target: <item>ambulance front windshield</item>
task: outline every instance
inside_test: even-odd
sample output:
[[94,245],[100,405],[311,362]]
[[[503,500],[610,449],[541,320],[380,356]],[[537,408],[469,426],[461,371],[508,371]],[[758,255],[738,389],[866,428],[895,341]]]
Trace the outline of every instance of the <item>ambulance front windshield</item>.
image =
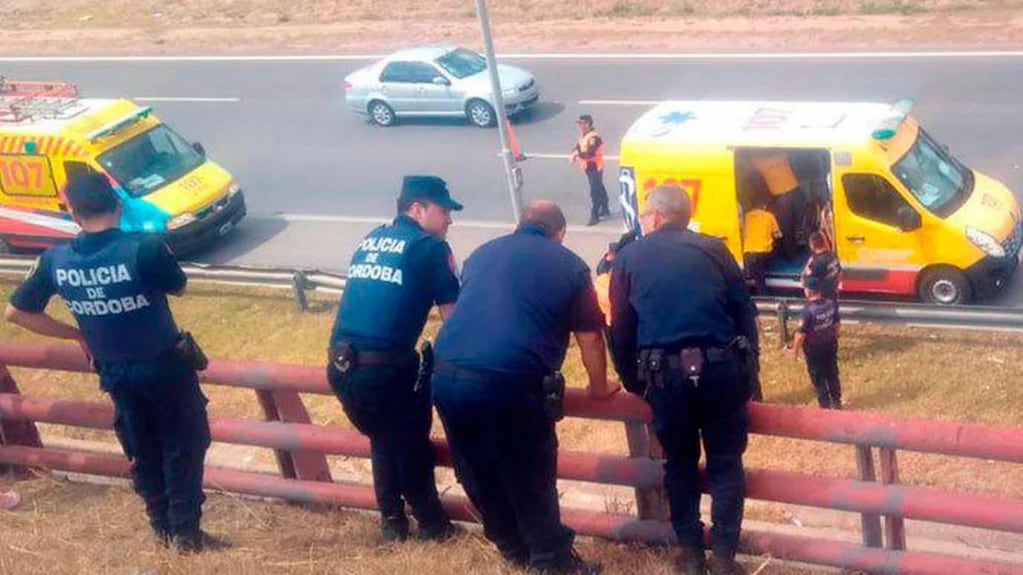
[[907,151],[891,168],[896,176],[927,209],[939,216],[946,216],[956,209],[972,191],[974,180],[972,171],[965,167],[938,145],[926,132],[921,129],[915,142]]
[[202,164],[205,160],[189,143],[165,125],[161,124],[126,141],[99,156],[98,160],[101,166],[130,194],[135,197],[145,196],[182,177]]

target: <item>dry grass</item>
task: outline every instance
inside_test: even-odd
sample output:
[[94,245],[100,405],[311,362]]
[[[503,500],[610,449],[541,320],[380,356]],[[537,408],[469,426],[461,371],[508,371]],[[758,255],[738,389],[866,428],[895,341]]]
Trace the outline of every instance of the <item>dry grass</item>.
[[[375,516],[334,509],[311,510],[303,507],[211,494],[204,508],[206,529],[232,543],[231,549],[186,558],[160,548],[150,539],[140,500],[121,487],[72,484],[46,477],[13,485],[24,497],[21,506],[13,511],[0,511],[0,575],[127,575],[322,574],[375,575],[406,573],[421,575],[446,575],[465,572],[492,575],[519,573],[504,566],[494,548],[476,531],[449,544],[408,543],[400,545],[382,545]],[[581,539],[578,547],[584,556],[604,562],[608,573],[647,573],[654,575],[669,574],[670,555],[663,550]],[[763,575],[807,575],[816,571],[769,564]],[[747,564],[754,569],[767,561],[753,558]],[[0,492],[13,486],[0,476]]]

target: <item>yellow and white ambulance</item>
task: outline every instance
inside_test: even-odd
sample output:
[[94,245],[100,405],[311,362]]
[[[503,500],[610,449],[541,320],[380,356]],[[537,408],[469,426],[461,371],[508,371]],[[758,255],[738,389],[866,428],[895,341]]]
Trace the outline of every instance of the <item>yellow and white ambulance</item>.
[[1006,285],[1017,268],[1023,234],[1019,204],[1007,186],[962,164],[934,139],[909,114],[912,102],[903,100],[894,104],[721,101],[663,102],[634,122],[620,145],[620,186],[628,225],[636,229],[645,191],[660,183],[675,182],[686,188],[695,207],[691,227],[724,240],[740,265],[742,261],[745,211],[770,204],[777,188],[795,193],[797,253],[779,254],[768,265],[768,286],[794,289],[809,254],[805,238],[814,231],[825,233],[843,266],[842,292],[912,296],[935,304],[959,304],[993,294]]
[[62,193],[69,177],[82,172],[100,172],[109,178],[124,207],[120,226],[126,231],[164,234],[169,245],[178,253],[188,252],[228,233],[246,214],[244,197],[231,174],[207,158],[201,145],[188,143],[147,108],[123,99],[81,99],[74,84],[55,82],[23,82],[0,79],[0,249],[13,248],[39,249],[73,237],[79,231],[68,213]]

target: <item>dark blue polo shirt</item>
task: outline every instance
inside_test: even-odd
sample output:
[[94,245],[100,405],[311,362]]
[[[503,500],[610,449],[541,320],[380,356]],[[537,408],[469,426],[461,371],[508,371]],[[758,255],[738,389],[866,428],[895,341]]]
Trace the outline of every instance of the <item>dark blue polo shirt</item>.
[[416,221],[405,215],[398,215],[391,224],[378,227],[364,238],[354,252],[331,336],[332,344],[343,338],[353,340],[359,350],[411,350],[419,338],[433,306],[454,303],[459,295],[459,282],[454,272],[454,260],[448,244],[427,234]]
[[841,266],[839,261],[834,253],[828,251],[811,255],[806,266],[807,276],[818,278],[822,295],[827,298],[834,299],[838,298],[838,289],[841,271]]
[[745,285],[741,271],[723,243],[716,238],[692,232],[677,224],[666,224],[657,230],[631,243],[619,252],[611,272],[610,291],[612,318],[610,337],[612,356],[625,383],[634,384],[636,351],[645,348],[664,348],[673,350],[683,346],[724,346],[740,335],[746,336],[755,348],[759,349],[755,307]]
[[801,322],[798,331],[804,335],[804,352],[809,356],[819,352],[825,352],[837,349],[837,327],[839,323],[839,314],[834,300],[826,298],[807,301],[801,315]]
[[598,305],[588,266],[574,253],[546,236],[540,226],[526,225],[511,234],[492,240],[479,248],[465,261],[462,291],[450,317],[444,322],[436,341],[436,361],[471,370],[534,376],[560,369],[565,357],[571,332],[600,332],[603,328],[603,316]]

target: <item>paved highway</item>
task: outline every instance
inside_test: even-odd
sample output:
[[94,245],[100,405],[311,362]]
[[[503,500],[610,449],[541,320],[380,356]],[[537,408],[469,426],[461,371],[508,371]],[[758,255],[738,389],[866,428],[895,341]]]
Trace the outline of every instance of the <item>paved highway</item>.
[[[426,171],[444,176],[467,209],[457,216],[467,224],[452,231],[452,244],[461,258],[478,243],[503,232],[512,219],[495,130],[480,130],[458,121],[412,120],[391,129],[376,128],[344,109],[342,77],[370,59],[321,59],[45,61],[0,60],[0,74],[19,79],[60,79],[78,82],[82,92],[90,96],[126,96],[145,101],[184,136],[203,142],[212,157],[233,172],[245,189],[252,217],[228,240],[198,257],[206,261],[344,269],[354,241],[378,220],[391,215],[401,174]],[[636,58],[582,59],[553,57],[503,60],[532,70],[542,85],[541,106],[515,123],[524,152],[534,156],[523,165],[527,198],[546,197],[559,201],[575,224],[585,221],[588,203],[583,178],[565,159],[574,138],[574,118],[584,111],[593,114],[613,156],[628,125],[652,103],[664,99],[757,99],[891,101],[903,96],[917,99],[914,115],[968,165],[1004,181],[1018,193],[1023,193],[1023,120],[1018,95],[1023,85],[1023,57],[1019,54],[968,56],[950,54],[937,57],[828,57]],[[618,230],[608,222],[596,229],[572,228],[568,243],[592,262]],[[1023,306],[1023,282],[1017,282],[999,303]],[[605,179],[610,191],[616,190],[616,163],[611,161]]]

